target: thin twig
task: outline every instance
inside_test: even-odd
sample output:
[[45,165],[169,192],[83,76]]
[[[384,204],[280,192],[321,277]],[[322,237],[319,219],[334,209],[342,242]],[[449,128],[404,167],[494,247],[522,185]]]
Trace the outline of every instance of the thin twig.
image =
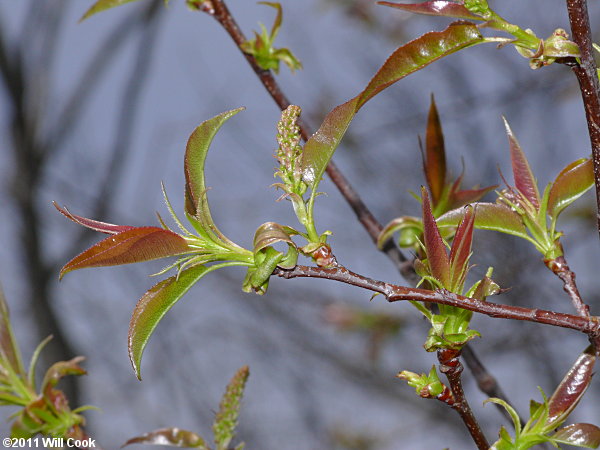
[[581,53],[579,64],[571,65],[578,80],[583,100],[591,144],[594,167],[595,185],[596,190],[598,230],[600,234],[600,91],[596,66],[593,53],[591,30],[586,0],[567,0],[567,6],[573,41],[578,45]]
[[487,440],[472,411],[466,399],[462,385],[461,376],[463,368],[459,358],[460,354],[460,350],[442,349],[437,351],[438,360],[440,363],[440,371],[446,375],[452,391],[454,402],[451,406],[461,417],[479,450],[487,450],[489,447]]
[[575,273],[571,271],[564,257],[560,256],[555,259],[549,264],[549,269],[560,278],[563,283],[563,289],[569,296],[578,314],[583,317],[590,318],[589,306],[585,304],[578,290],[575,279]]
[[597,339],[600,334],[600,318],[592,315],[589,319],[579,316],[546,310],[499,304],[467,297],[445,291],[433,291],[396,285],[362,276],[349,270],[342,266],[331,268],[324,268],[304,266],[299,265],[292,269],[275,269],[274,274],[286,279],[301,277],[326,279],[333,280],[359,287],[384,295],[389,302],[404,301],[410,301],[427,302],[452,306],[468,310],[496,318],[526,321],[571,329],[587,334],[593,339]]

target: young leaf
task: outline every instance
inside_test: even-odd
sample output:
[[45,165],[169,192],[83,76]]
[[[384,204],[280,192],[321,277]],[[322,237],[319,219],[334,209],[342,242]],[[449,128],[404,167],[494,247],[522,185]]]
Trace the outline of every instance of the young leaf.
[[143,352],[154,330],[162,318],[187,291],[206,274],[218,268],[241,264],[234,262],[228,262],[207,267],[202,265],[196,265],[184,270],[176,276],[171,277],[158,283],[143,295],[136,305],[130,322],[128,340],[129,357],[137,377],[141,380],[140,367]]
[[289,245],[295,245],[290,236],[299,234],[297,231],[290,227],[284,226],[274,222],[267,222],[263,224],[256,230],[254,238],[254,248],[253,252],[255,253],[278,242],[283,242]]
[[600,445],[600,428],[592,424],[584,423],[578,423],[569,425],[560,429],[554,434],[551,436],[552,440],[558,443],[575,446],[590,448],[598,448]]
[[42,383],[41,391],[46,392],[48,388],[54,387],[63,377],[71,375],[85,375],[87,372],[78,365],[86,358],[80,356],[68,361],[63,361],[55,363],[47,370]]
[[238,247],[221,233],[215,225],[210,213],[206,192],[204,170],[207,153],[214,137],[223,124],[230,118],[245,108],[238,108],[220,114],[200,124],[192,133],[187,143],[184,164],[184,170],[186,182],[185,189],[185,211],[199,221],[207,233],[214,235],[220,240],[234,247]]
[[[473,204],[477,209],[477,213],[475,219],[475,228],[502,232],[526,239],[531,240],[524,225],[521,220],[519,215],[513,211],[506,205],[497,203],[477,203]],[[437,221],[439,227],[457,226],[465,214],[464,210],[460,208],[448,212],[439,217]]]
[[[409,230],[416,234],[421,234],[423,226],[422,221],[420,218],[409,216],[403,216],[392,220],[384,227],[377,239],[377,246],[381,249],[386,242],[392,237],[394,233],[405,230]],[[400,245],[402,246],[402,241]]]
[[484,42],[483,38],[475,24],[463,23],[452,23],[448,28],[439,32],[430,32],[398,48],[385,62],[362,92],[358,96],[335,108],[327,115],[317,132],[309,139],[304,148],[303,165],[304,180],[311,185],[311,190],[315,191],[328,163],[354,116],[365,103],[377,94],[397,81],[423,68],[433,62],[441,58],[464,48]]
[[135,228],[136,227],[130,226],[124,226],[111,224],[90,219],[80,216],[73,214],[65,207],[61,207],[55,202],[52,203],[58,211],[66,217],[76,223],[91,229],[95,231],[101,232],[107,234],[115,234]]
[[431,271],[431,275],[439,281],[446,288],[450,288],[450,263],[444,242],[441,236],[434,217],[431,210],[431,206],[426,187],[421,187],[423,214],[424,240],[424,244],[428,262]]
[[530,201],[537,210],[539,210],[540,204],[540,197],[536,181],[524,153],[521,148],[508,123],[503,116],[504,123],[509,141],[510,153],[511,157],[513,174],[516,188]]
[[596,357],[592,348],[588,347],[579,357],[565,376],[548,401],[548,416],[546,423],[555,427],[560,425],[569,415],[579,402],[590,383],[593,373]]
[[457,292],[461,290],[464,283],[468,267],[469,259],[471,254],[472,240],[475,218],[475,212],[473,207],[469,205],[465,207],[465,213],[459,225],[452,244],[450,255],[450,281],[453,292]]
[[197,434],[193,432],[174,427],[170,428],[159,429],[130,439],[123,444],[121,448],[134,444],[158,445],[182,448],[196,448],[200,450],[210,450],[203,438]]
[[138,0],[99,0],[92,5],[82,17],[80,20],[81,21],[85,20],[93,15],[108,9]]
[[594,185],[593,161],[590,158],[578,160],[568,165],[560,172],[552,184],[549,194],[547,212],[550,217],[555,220],[561,212]]
[[8,306],[5,299],[2,287],[0,285],[0,360],[6,360],[15,373],[20,375],[24,380],[26,376],[25,369],[23,365],[21,355],[13,334],[10,320]]
[[444,139],[441,123],[433,95],[432,94],[427,124],[425,144],[424,171],[432,197],[432,205],[437,205],[442,195],[445,186],[446,170],[446,165]]
[[185,239],[176,233],[156,227],[136,227],[129,230],[116,234],[105,239],[81,253],[66,264],[60,271],[60,280],[68,272],[83,268],[109,266],[141,262],[182,254],[192,250]]
[[380,5],[396,8],[413,13],[420,14],[451,17],[470,20],[482,20],[482,18],[472,13],[462,5],[453,1],[436,0],[434,1],[427,1],[415,4],[409,4],[395,3],[387,1],[378,1],[377,3]]
[[219,407],[219,411],[216,416],[213,426],[214,439],[216,446],[216,450],[227,450],[231,441],[234,437],[239,415],[241,401],[249,374],[249,370],[248,366],[243,366],[236,373],[227,386],[226,391],[221,400]]

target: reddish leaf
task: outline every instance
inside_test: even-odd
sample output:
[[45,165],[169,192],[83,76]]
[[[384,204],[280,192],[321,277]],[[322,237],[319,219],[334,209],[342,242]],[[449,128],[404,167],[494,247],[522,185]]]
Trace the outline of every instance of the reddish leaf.
[[[504,204],[492,203],[476,203],[477,213],[475,219],[475,228],[489,230],[497,231],[517,236],[529,240],[530,238],[525,227],[522,222],[520,216]],[[460,223],[464,215],[464,210],[460,208],[448,212],[439,217],[437,221],[439,227],[456,226]]]
[[472,13],[461,4],[451,1],[436,0],[434,1],[427,1],[416,4],[406,4],[394,3],[386,1],[377,1],[378,4],[404,10],[413,13],[438,16],[454,17],[455,18],[473,20],[482,20],[482,18]]
[[400,47],[390,56],[364,89],[358,96],[335,108],[327,115],[320,127],[305,145],[303,156],[303,175],[314,191],[319,183],[327,165],[354,116],[365,103],[377,94],[397,81],[421,69],[439,59],[469,46],[484,42],[483,38],[476,26],[472,24],[462,22],[452,24],[446,29],[440,32],[430,32]]
[[80,216],[75,215],[69,212],[67,208],[60,207],[55,201],[53,204],[58,211],[66,217],[78,224],[86,227],[96,231],[108,234],[115,234],[136,228],[132,226],[123,226],[106,223],[90,219]]
[[551,397],[548,402],[548,417],[545,423],[559,426],[577,405],[584,393],[588,387],[592,377],[596,357],[592,348],[588,347],[579,357],[565,376]]
[[42,383],[42,392],[46,392],[47,389],[55,386],[63,377],[71,375],[85,375],[87,372],[78,365],[86,358],[80,356],[68,361],[63,361],[55,363],[47,370]]
[[584,423],[578,423],[569,425],[560,429],[555,434],[551,435],[552,439],[560,443],[574,446],[590,448],[598,448],[600,445],[600,428],[592,424]]
[[594,185],[593,161],[590,158],[578,160],[568,165],[559,173],[552,185],[549,193],[547,213],[554,221],[562,211]]
[[160,445],[184,448],[190,448],[209,449],[202,437],[193,432],[174,427],[172,428],[168,428],[160,429],[129,439],[122,447],[134,444]]
[[450,288],[450,263],[444,242],[441,236],[434,217],[432,213],[429,197],[426,189],[423,187],[421,188],[422,200],[424,235],[424,244],[431,273],[431,275],[439,281],[446,288]]
[[70,261],[61,269],[60,278],[70,271],[84,268],[119,265],[147,261],[182,254],[193,250],[184,238],[171,231],[156,227],[136,227],[129,230],[116,234],[105,239],[81,253]]
[[497,188],[499,185],[495,185],[482,188],[476,188],[468,190],[453,190],[450,194],[448,201],[448,209],[453,209],[458,208],[467,204],[473,203],[478,201],[489,192]]
[[432,197],[432,202],[435,208],[441,197],[445,186],[446,170],[446,165],[444,139],[441,123],[433,95],[432,94],[427,124],[425,146],[424,170],[427,181]]
[[464,283],[471,251],[472,243],[472,237],[474,228],[475,216],[474,208],[470,205],[465,207],[465,213],[459,225],[452,244],[450,255],[450,279],[452,291],[457,293]]
[[392,237],[394,233],[409,229],[415,234],[421,234],[423,226],[420,218],[409,216],[402,216],[394,219],[387,224],[382,230],[377,239],[377,246],[381,249],[386,242]]
[[254,248],[253,252],[255,253],[263,249],[268,246],[271,246],[278,242],[283,242],[290,245],[295,246],[295,245],[290,236],[299,234],[298,232],[292,228],[273,222],[267,222],[263,224],[256,230],[254,238]]
[[536,181],[525,155],[505,118],[503,118],[504,123],[508,137],[511,157],[513,174],[516,188],[520,191],[523,196],[530,201],[537,210],[539,210],[540,204],[540,197]]

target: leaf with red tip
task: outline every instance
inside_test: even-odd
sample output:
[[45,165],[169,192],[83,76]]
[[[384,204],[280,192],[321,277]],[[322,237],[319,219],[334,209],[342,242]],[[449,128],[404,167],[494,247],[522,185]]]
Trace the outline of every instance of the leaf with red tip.
[[426,130],[424,165],[424,170],[428,186],[432,196],[432,202],[434,209],[441,197],[445,186],[446,170],[446,165],[444,139],[441,123],[433,95],[432,94]]
[[[421,234],[423,226],[422,221],[420,218],[409,216],[403,216],[394,219],[385,226],[380,233],[377,240],[377,246],[381,249],[386,242],[397,232],[401,232],[405,230],[410,230],[412,237]],[[406,244],[400,237],[400,245]],[[411,244],[413,244],[412,239],[411,240]]]
[[224,112],[200,124],[192,133],[187,143],[184,161],[184,170],[186,182],[185,189],[185,211],[199,221],[203,229],[210,235],[232,247],[240,248],[228,239],[218,230],[211,216],[206,194],[205,177],[204,173],[206,157],[210,146],[216,134],[224,123],[230,118],[244,109],[244,107]]
[[428,262],[431,271],[431,275],[435,278],[446,288],[450,288],[450,262],[446,251],[446,247],[440,233],[434,217],[432,213],[429,197],[426,188],[421,188],[422,199],[424,238],[424,244]]
[[47,371],[44,377],[41,390],[45,393],[48,388],[54,387],[63,377],[71,375],[85,375],[87,372],[78,365],[86,358],[80,356],[68,361],[61,361],[53,364]]
[[128,344],[129,356],[136,375],[141,380],[140,368],[142,356],[147,343],[159,322],[174,305],[192,286],[208,273],[219,268],[243,264],[235,262],[228,262],[207,267],[202,265],[196,265],[182,271],[177,276],[173,276],[157,284],[144,294],[137,304],[133,312],[129,327]]
[[156,227],[136,227],[129,230],[116,234],[105,239],[81,253],[66,264],[60,271],[60,278],[70,271],[84,268],[110,266],[142,262],[186,253],[193,250],[184,238],[171,231]]
[[471,253],[472,241],[472,237],[474,228],[475,216],[474,208],[470,205],[465,207],[465,213],[459,225],[452,243],[450,255],[450,275],[451,291],[459,293],[462,289],[468,269],[468,265]]
[[582,397],[588,387],[591,380],[596,359],[593,349],[590,346],[582,353],[565,376],[548,401],[548,416],[546,423],[555,427],[559,426],[568,416],[576,406]]
[[509,141],[509,145],[514,179],[516,188],[520,191],[523,196],[530,201],[537,210],[539,210],[540,204],[540,197],[536,181],[525,155],[505,118],[503,118],[504,123]]
[[452,17],[461,19],[474,20],[482,20],[482,18],[470,12],[467,8],[460,4],[452,1],[434,0],[436,1],[427,1],[415,4],[408,4],[396,3],[385,1],[378,1],[377,3],[381,5],[396,8],[413,13],[438,16]]
[[[472,205],[477,207],[477,213],[475,219],[475,228],[502,232],[526,239],[531,240],[530,236],[527,234],[527,230],[518,214],[505,205],[496,203],[476,203]],[[450,211],[439,217],[437,221],[439,227],[458,226],[464,215],[463,208]]]
[[2,287],[0,285],[0,366],[3,359],[7,362],[15,373],[21,375],[23,379],[26,379],[26,372],[23,365],[20,352],[14,337],[11,326],[8,306],[5,299]]
[[498,187],[498,185],[495,185],[482,188],[476,188],[468,190],[460,190],[452,191],[449,196],[448,203],[448,208],[449,210],[458,208],[467,204],[473,203],[479,201],[483,197],[489,192],[492,191]]
[[115,234],[136,228],[132,226],[126,226],[116,225],[108,223],[98,221],[73,214],[65,207],[61,207],[55,202],[52,203],[58,211],[66,217],[78,224],[86,227],[96,231],[108,234]]
[[555,220],[563,210],[582,195],[594,185],[593,161],[590,158],[576,160],[564,168],[558,175],[552,184],[549,194],[547,212],[550,217]]
[[193,432],[174,427],[172,428],[168,428],[160,429],[129,439],[122,447],[134,444],[158,445],[182,448],[197,448],[201,450],[208,450],[209,448],[203,438],[197,434]]
[[600,428],[592,424],[584,423],[578,423],[569,425],[558,430],[558,431],[550,437],[558,443],[575,446],[589,448],[598,448],[600,445]]
[[263,224],[256,230],[254,238],[254,247],[253,252],[255,253],[269,246],[271,246],[279,242],[283,242],[292,246],[296,246],[290,236],[297,235],[297,231],[290,227],[273,222],[267,222]]
[[394,51],[360,94],[347,102],[334,108],[325,118],[321,126],[305,145],[303,155],[303,173],[305,181],[310,184],[312,191],[316,190],[327,165],[354,116],[363,105],[374,96],[399,80],[423,68],[437,60],[464,48],[484,42],[483,38],[477,27],[473,24],[462,22],[452,24],[443,31],[427,33],[416,39],[400,47]]

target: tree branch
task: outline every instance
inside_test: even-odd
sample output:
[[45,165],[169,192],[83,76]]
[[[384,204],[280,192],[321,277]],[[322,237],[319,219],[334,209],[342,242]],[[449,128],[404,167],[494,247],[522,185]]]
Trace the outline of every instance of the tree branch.
[[592,150],[596,192],[598,230],[600,234],[600,92],[596,66],[593,54],[591,31],[586,0],[567,0],[567,6],[573,41],[579,46],[581,55],[579,64],[573,64],[572,68],[578,80],[583,100]]
[[575,279],[575,273],[571,271],[564,257],[560,256],[552,261],[549,266],[553,273],[563,281],[563,289],[569,296],[576,310],[580,316],[588,318],[590,317],[589,306],[585,304],[578,290]]

